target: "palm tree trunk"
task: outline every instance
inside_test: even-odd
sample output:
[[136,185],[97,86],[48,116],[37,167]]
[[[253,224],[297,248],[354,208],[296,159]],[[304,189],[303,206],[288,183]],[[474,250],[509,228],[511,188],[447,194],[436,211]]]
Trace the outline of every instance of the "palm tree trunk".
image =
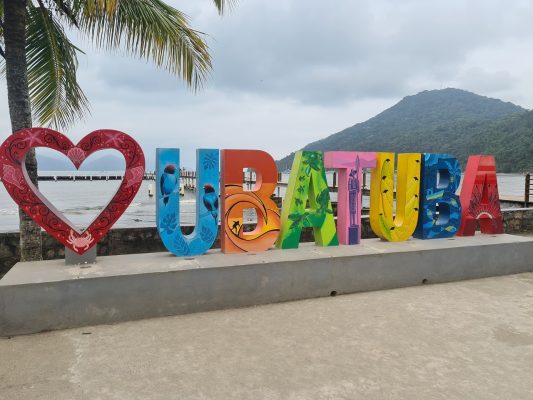
[[[26,48],[26,0],[9,0],[4,2],[4,32],[6,75],[8,94],[8,101],[12,130],[14,132],[32,126],[31,108],[27,75]],[[38,260],[42,259],[41,230],[40,226],[33,222],[23,211],[19,209],[20,225],[20,237],[21,257],[22,261]],[[37,185],[37,163],[34,150],[26,156],[26,168],[29,176],[34,184]]]

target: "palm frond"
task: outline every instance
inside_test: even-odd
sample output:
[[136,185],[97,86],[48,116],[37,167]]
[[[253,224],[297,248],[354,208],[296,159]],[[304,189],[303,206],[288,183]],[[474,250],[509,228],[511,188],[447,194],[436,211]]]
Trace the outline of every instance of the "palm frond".
[[[70,26],[78,27],[78,25],[73,8],[73,0],[48,0],[56,14],[67,22]],[[43,0],[38,0],[41,5]]]
[[129,53],[142,59],[151,60],[158,66],[164,68],[170,72],[179,76],[190,86],[196,89],[201,86],[208,76],[211,69],[211,61],[207,46],[200,33],[190,27],[187,17],[181,12],[159,0],[117,0],[113,1],[95,0],[77,0],[74,8],[78,13],[77,17],[82,31],[95,41],[97,46],[110,50],[123,48]]
[[35,6],[29,1],[27,19],[27,44],[26,50],[28,65],[28,79],[33,112],[41,125],[49,124],[58,128],[64,128],[83,116],[88,110],[88,101],[77,82],[76,73],[78,64],[77,57],[78,48],[70,42],[63,29],[49,9]]
[[236,2],[236,0],[213,0],[218,10],[221,15],[227,10],[225,9],[232,9]]
[[88,15],[104,15],[111,16],[118,11],[120,0],[91,0],[87,1],[81,0],[74,0],[74,12],[77,14],[82,12]]

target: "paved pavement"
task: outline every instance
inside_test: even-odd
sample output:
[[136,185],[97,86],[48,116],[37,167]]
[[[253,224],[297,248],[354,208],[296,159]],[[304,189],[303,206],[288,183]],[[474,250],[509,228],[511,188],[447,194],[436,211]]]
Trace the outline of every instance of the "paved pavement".
[[187,400],[222,399],[226,400],[253,399],[311,400],[316,399],[484,399],[533,399],[533,273],[512,276],[333,297],[242,309],[221,311],[46,333],[0,340],[0,399],[92,399],[174,399]]

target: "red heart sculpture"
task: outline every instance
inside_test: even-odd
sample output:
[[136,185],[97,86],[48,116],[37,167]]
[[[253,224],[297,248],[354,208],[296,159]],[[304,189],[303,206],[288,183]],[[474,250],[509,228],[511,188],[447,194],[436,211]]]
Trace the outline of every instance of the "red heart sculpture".
[[[81,255],[98,243],[106,234],[123,213],[132,201],[140,188],[144,176],[145,166],[144,154],[138,143],[125,133],[113,130],[98,130],[86,135],[76,146],[64,135],[48,128],[31,128],[16,132],[5,141],[0,148],[0,178],[10,195],[23,211],[37,223],[66,247]],[[29,179],[24,162],[27,153],[34,147],[46,147],[59,151],[68,157],[78,170],[85,159],[94,152],[107,149],[116,149],[124,156],[126,163],[125,175],[117,192],[105,208],[83,232],[79,230],[50,203],[46,199]]]

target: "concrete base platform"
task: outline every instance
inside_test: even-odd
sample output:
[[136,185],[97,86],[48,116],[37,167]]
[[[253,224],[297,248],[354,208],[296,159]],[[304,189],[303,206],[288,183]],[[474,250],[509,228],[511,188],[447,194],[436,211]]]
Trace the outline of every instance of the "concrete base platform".
[[276,250],[255,254],[225,255],[216,250],[195,258],[177,258],[167,253],[140,254],[99,258],[98,263],[90,266],[66,266],[62,260],[17,264],[0,282],[0,337],[51,330],[221,309],[232,308],[340,294],[462,280],[533,271],[533,238],[505,235],[478,235],[473,237],[459,237],[451,239],[389,243],[374,239],[363,240],[361,245],[323,248],[308,244],[294,250]]

